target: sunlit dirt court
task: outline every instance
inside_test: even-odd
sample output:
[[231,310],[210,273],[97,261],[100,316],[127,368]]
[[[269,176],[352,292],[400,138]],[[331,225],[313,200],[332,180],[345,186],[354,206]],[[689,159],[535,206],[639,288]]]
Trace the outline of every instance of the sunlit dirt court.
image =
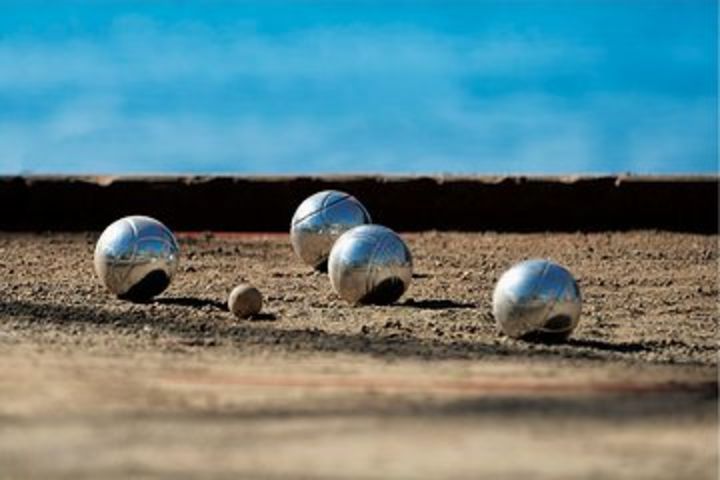
[[[428,233],[403,235],[414,255],[414,277],[409,290],[396,304],[384,307],[353,307],[334,295],[326,275],[310,271],[295,258],[286,235],[181,233],[182,265],[168,290],[151,303],[133,305],[110,296],[93,276],[92,253],[98,234],[0,234],[0,479],[92,478],[431,479],[578,479],[716,479],[718,473],[717,390],[718,236],[641,231],[624,233],[566,234]],[[565,265],[577,276],[584,300],[580,325],[566,344],[550,345],[511,340],[498,333],[491,314],[491,291],[500,274],[516,261],[545,256]],[[224,307],[228,292],[240,281],[253,283],[264,293],[264,313],[251,320],[235,320]]]

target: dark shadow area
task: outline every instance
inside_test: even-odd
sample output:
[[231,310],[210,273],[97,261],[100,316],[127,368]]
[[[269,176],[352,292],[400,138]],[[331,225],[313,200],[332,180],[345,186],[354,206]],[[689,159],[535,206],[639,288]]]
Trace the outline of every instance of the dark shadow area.
[[635,342],[623,342],[613,343],[599,340],[583,339],[577,339],[571,338],[566,340],[566,343],[571,346],[589,348],[609,352],[630,353],[643,352],[653,350],[650,346]]
[[153,300],[153,303],[172,305],[195,308],[196,309],[201,309],[205,307],[210,307],[224,311],[229,311],[226,303],[211,299],[191,297],[162,297]]
[[520,339],[529,343],[553,345],[566,343],[570,332],[567,331],[563,332],[534,331],[521,336]]
[[412,276],[412,278],[416,279],[420,279],[431,278],[432,276],[433,275],[422,273],[413,273]]
[[[678,387],[677,391],[659,391],[655,392],[615,394],[600,393],[592,395],[564,395],[560,396],[546,395],[509,395],[461,399],[446,405],[439,409],[439,414],[456,416],[497,415],[513,418],[524,417],[555,418],[559,421],[570,418],[588,418],[610,420],[621,419],[625,422],[657,417],[665,420],[670,416],[678,417],[677,407],[681,403],[688,406],[693,405],[695,413],[700,413],[699,407],[705,407],[705,414],[713,415],[712,406],[717,398],[717,381],[694,385],[690,388]],[[692,417],[692,412],[684,412],[685,416]]]
[[[23,301],[0,301],[0,316],[22,318],[32,328],[39,328],[44,324],[55,324],[69,327],[74,324],[90,324],[125,333],[134,332],[144,336],[144,327],[151,323],[154,332],[179,337],[183,341],[196,342],[208,338],[220,339],[242,348],[255,346],[260,347],[280,348],[290,351],[350,353],[384,358],[413,358],[427,360],[468,359],[473,360],[497,358],[515,354],[519,358],[555,358],[605,361],[613,359],[629,360],[628,354],[651,350],[651,346],[635,343],[614,343],[592,340],[570,340],[566,343],[557,345],[534,344],[530,349],[521,342],[489,342],[421,337],[408,333],[375,334],[361,331],[356,333],[327,331],[316,327],[288,328],[286,323],[245,321],[232,323],[220,322],[209,312],[207,318],[185,317],[174,312],[147,312],[115,304],[112,310],[90,306],[38,303]],[[213,305],[212,301],[180,297],[175,299],[163,299],[165,303],[185,305]],[[634,362],[664,364],[678,362],[659,358],[649,360],[632,356]],[[271,320],[274,314],[266,314],[259,319]],[[702,362],[685,362],[685,364],[708,365]]]
[[572,323],[572,318],[567,315],[555,315],[547,320],[543,328],[550,331],[554,333],[566,332],[569,333]]
[[366,305],[387,305],[395,301],[404,293],[406,286],[404,282],[399,277],[392,277],[384,280],[378,284],[358,301],[358,303]]
[[[659,390],[654,392],[613,394],[604,393],[572,395],[514,394],[489,395],[480,393],[465,397],[448,399],[441,397],[430,398],[426,396],[395,398],[392,403],[363,394],[339,404],[335,398],[331,403],[301,404],[235,410],[231,409],[188,412],[121,413],[100,420],[114,426],[119,419],[130,422],[169,421],[194,424],[199,420],[250,421],[266,421],[300,419],[346,419],[370,417],[443,419],[452,418],[464,418],[468,420],[506,420],[510,422],[532,420],[565,422],[579,420],[622,421],[623,425],[651,421],[666,421],[670,418],[675,419],[706,417],[708,421],[717,421],[717,382],[709,381],[690,385],[679,385],[673,390]],[[19,424],[25,421],[10,416],[7,422]],[[72,416],[66,416],[65,421],[72,421]]]
[[155,270],[150,272],[141,280],[125,293],[117,296],[120,300],[127,300],[136,303],[148,303],[154,296],[159,294],[165,290],[170,283],[170,279],[164,271],[160,270]]
[[[718,175],[680,176],[624,176],[539,177],[510,176],[506,177],[432,176],[413,177],[357,176],[234,177],[206,176],[126,177],[106,178],[75,176],[6,176],[0,179],[0,203],[19,207],[5,210],[2,220],[4,230],[68,231],[101,230],[110,218],[118,218],[131,211],[142,211],[165,222],[180,231],[228,231],[287,232],[287,221],[296,206],[311,194],[323,190],[334,189],[352,193],[371,211],[378,213],[375,222],[392,226],[397,231],[453,230],[458,231],[567,231],[606,231],[652,229],[716,234],[718,230]],[[207,208],[208,205],[233,205],[233,215],[228,215],[224,208]],[[156,193],[150,206],[146,200],[148,190]]]
[[456,302],[452,300],[444,299],[439,299],[419,300],[409,299],[404,302],[396,305],[401,306],[410,307],[414,308],[431,310],[454,309],[472,309],[477,308],[477,305],[472,303],[466,303]]
[[273,321],[277,320],[277,316],[276,315],[272,313],[260,312],[249,317],[248,319],[252,321]]

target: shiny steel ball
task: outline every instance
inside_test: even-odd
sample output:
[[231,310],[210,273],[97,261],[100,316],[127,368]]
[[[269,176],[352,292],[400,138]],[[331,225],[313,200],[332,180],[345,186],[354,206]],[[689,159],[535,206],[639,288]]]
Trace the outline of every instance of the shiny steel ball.
[[96,273],[103,285],[120,298],[135,301],[146,301],[165,290],[169,284],[177,268],[179,259],[179,248],[173,233],[160,222],[152,218],[144,216],[129,216],[117,220],[105,229],[97,242],[94,255],[94,265]]
[[330,253],[328,264],[329,275],[332,287],[342,298],[353,304],[388,304],[398,299],[408,289],[412,276],[412,260],[410,251],[402,239],[390,229],[379,225],[363,225],[354,228],[341,235],[335,243]]
[[300,204],[291,221],[290,237],[293,248],[298,257],[306,264],[320,271],[326,270],[328,255],[336,239],[347,230],[359,225],[372,223],[370,216],[365,208],[355,197],[340,191],[329,190],[317,193],[309,197]]
[[565,268],[551,261],[535,259],[522,262],[507,270],[498,281],[493,294],[493,314],[500,329],[509,337],[551,342],[565,340],[577,325],[581,311],[581,296],[579,288],[571,273]]

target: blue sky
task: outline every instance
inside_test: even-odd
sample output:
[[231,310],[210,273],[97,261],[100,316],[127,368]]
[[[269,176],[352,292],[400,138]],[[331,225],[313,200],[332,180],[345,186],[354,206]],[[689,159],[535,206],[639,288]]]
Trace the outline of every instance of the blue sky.
[[635,173],[716,172],[717,166],[717,7],[714,1],[599,0],[355,1],[64,1],[0,1],[0,173],[428,173]]

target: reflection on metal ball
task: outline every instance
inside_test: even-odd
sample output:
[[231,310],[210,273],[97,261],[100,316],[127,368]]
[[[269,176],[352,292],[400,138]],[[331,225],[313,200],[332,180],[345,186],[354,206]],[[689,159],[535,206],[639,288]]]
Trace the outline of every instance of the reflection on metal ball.
[[355,198],[349,194],[337,191],[329,190],[317,193],[304,200],[297,209],[292,219],[290,232],[291,242],[294,250],[304,263],[318,270],[325,270],[327,266],[327,258],[335,240],[342,234],[353,227],[371,222],[370,215],[362,204]]
[[501,330],[509,337],[548,342],[565,340],[577,325],[581,311],[581,296],[579,288],[571,273],[566,268],[547,260],[528,260],[515,265],[503,274],[496,285],[493,295],[493,314]]
[[144,216],[128,216],[115,221],[103,231],[96,245],[94,256],[95,271],[101,282],[113,293],[121,298],[133,301],[146,301],[165,290],[169,284],[177,268],[179,260],[179,248],[173,233],[157,220]]
[[344,299],[353,304],[387,304],[395,301],[406,291],[412,279],[412,259],[409,249],[400,237],[390,229],[377,225],[363,225],[351,229],[338,238],[331,250],[328,263],[329,276],[333,289]]

